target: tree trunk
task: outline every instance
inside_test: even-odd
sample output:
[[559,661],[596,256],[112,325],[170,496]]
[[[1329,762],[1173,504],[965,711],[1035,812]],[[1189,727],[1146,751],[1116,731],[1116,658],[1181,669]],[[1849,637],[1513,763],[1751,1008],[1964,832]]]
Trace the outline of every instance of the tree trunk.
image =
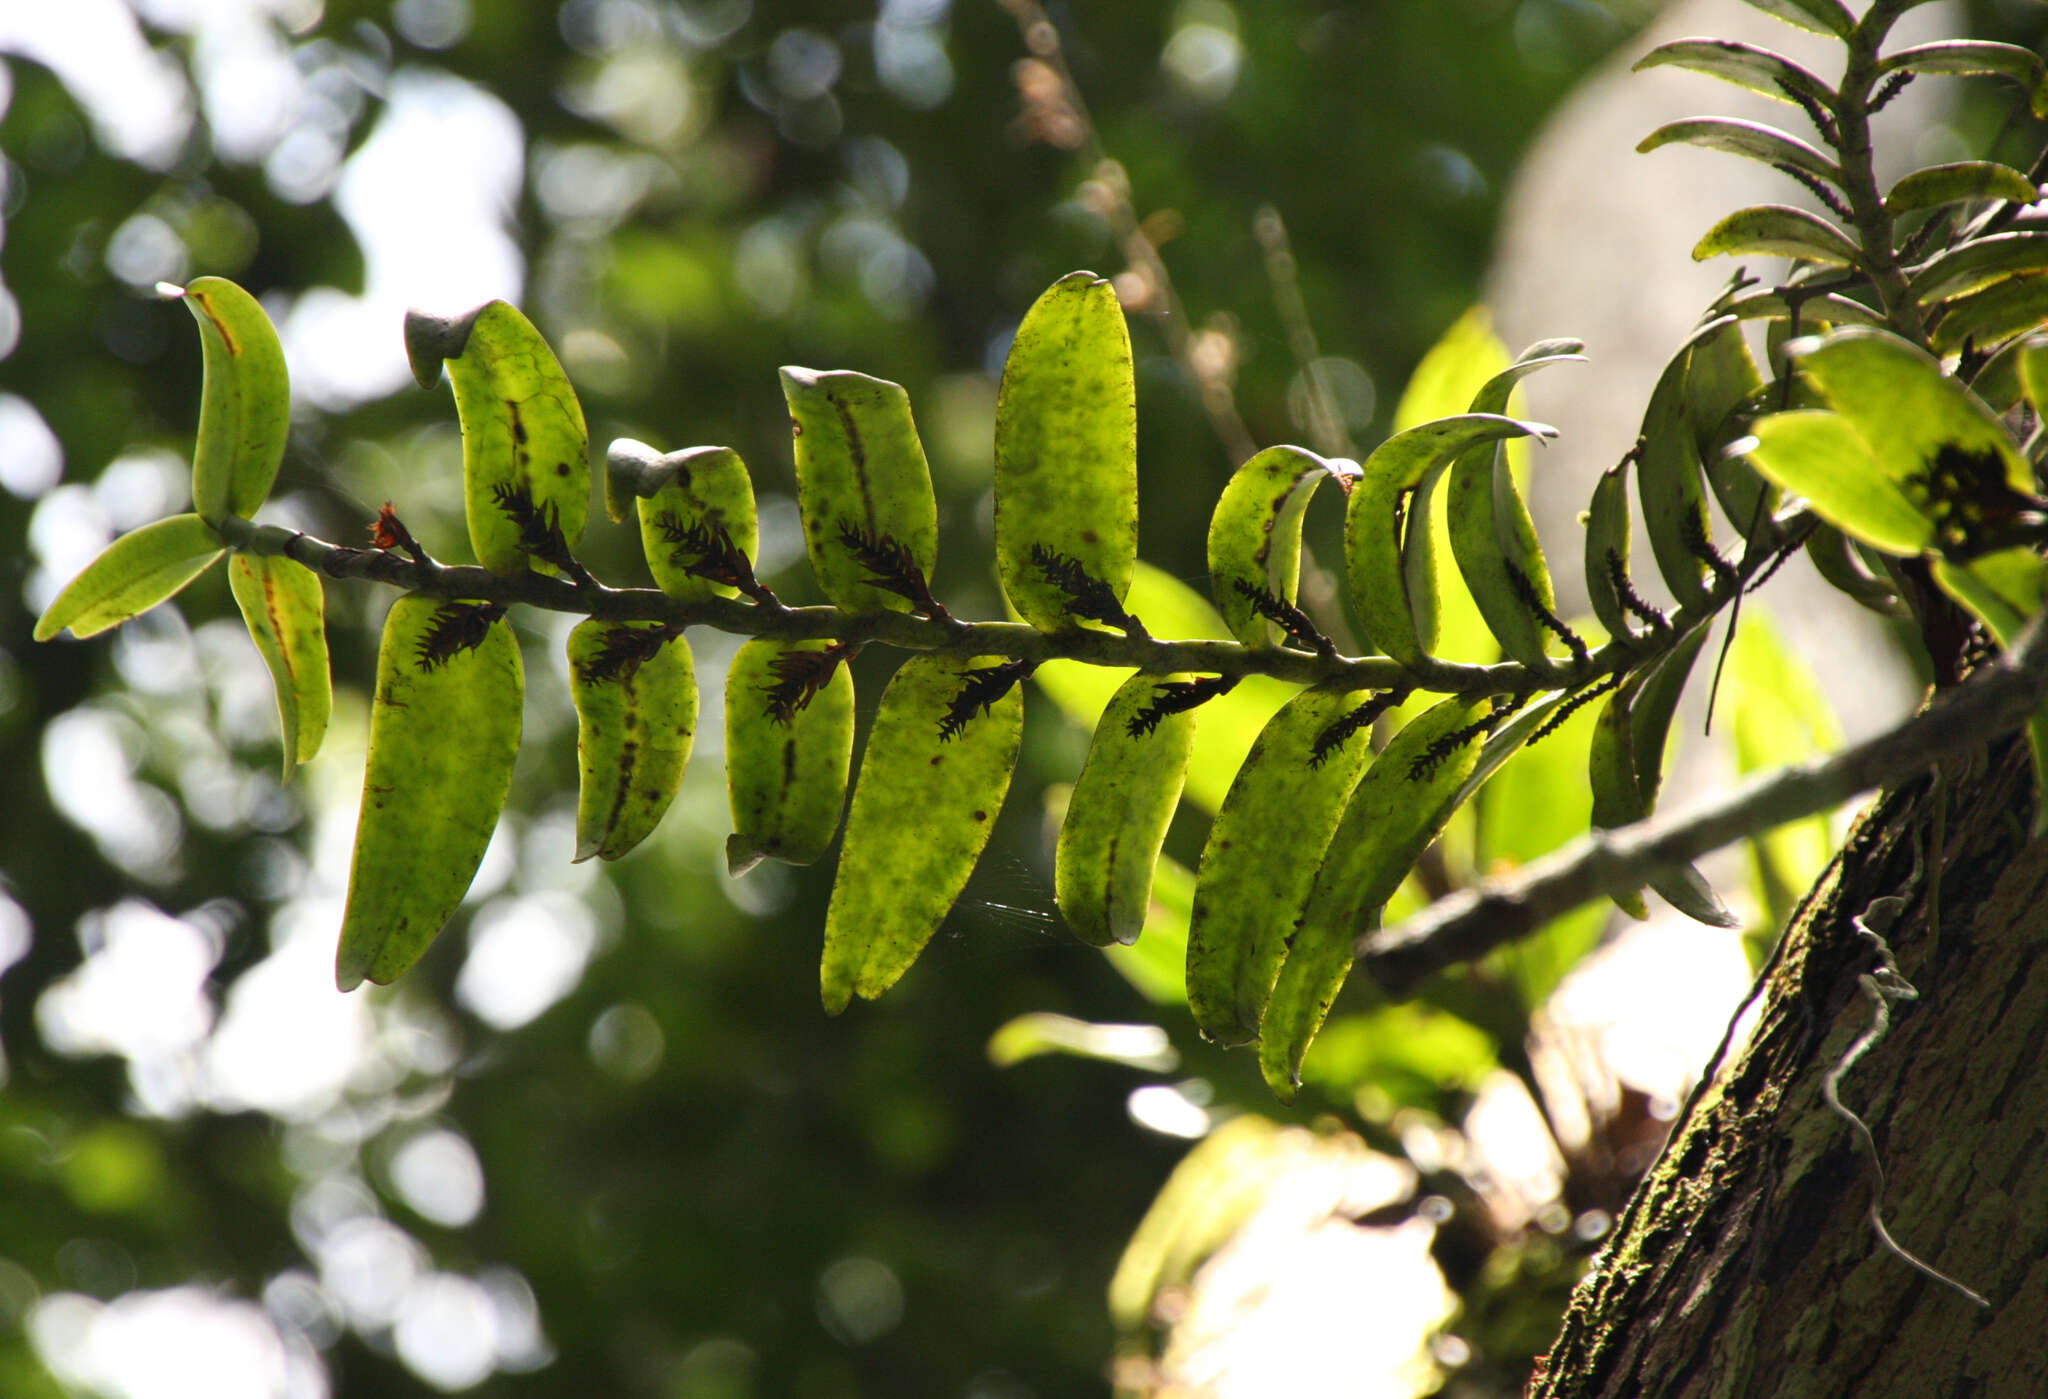
[[[2026,841],[2032,782],[2024,745],[2003,741],[1971,763],[1883,798],[1858,821],[1841,857],[1801,907],[1755,993],[1755,1023],[1746,1047],[1721,1055],[1594,1267],[1575,1292],[1559,1338],[1528,1386],[1532,1399],[1670,1399],[1889,1396],[2037,1399],[2048,1394],[2048,917],[2048,843]],[[1987,1299],[1983,1307],[1885,1247],[1869,1216],[1877,1176],[1855,1128],[1825,1100],[1832,1074],[1842,1103],[1867,1123],[1883,1165],[1882,1219],[1899,1246]],[[1879,932],[1912,990],[1889,1001],[1889,1028],[1843,1073],[1840,1066],[1875,1023],[1881,944],[1858,925]],[[1916,877],[1916,852],[1933,853],[1941,853]]]

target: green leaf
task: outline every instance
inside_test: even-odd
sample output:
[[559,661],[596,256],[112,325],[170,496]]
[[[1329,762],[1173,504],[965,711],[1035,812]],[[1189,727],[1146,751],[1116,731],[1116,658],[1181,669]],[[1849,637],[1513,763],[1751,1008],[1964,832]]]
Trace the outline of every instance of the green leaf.
[[[1803,328],[1810,330],[1831,325],[1883,324],[1882,314],[1834,292],[1796,297]],[[1791,316],[1792,304],[1781,292],[1760,291],[1733,297],[1724,303],[1725,312],[1742,320],[1766,319],[1785,322]]]
[[[1264,724],[1299,687],[1265,676],[1248,676],[1226,694],[1204,703],[1186,780],[1185,799],[1207,812],[1216,812]],[[1133,613],[1146,618],[1159,636],[1196,639],[1225,637],[1224,620],[1204,597],[1179,579],[1140,560],[1134,567],[1132,585],[1126,601]],[[1051,661],[1034,672],[1034,681],[1072,721],[1092,732],[1113,694],[1135,671],[1066,661]]]
[[228,515],[249,517],[266,499],[282,462],[290,421],[290,390],[286,361],[275,329],[259,301],[238,285],[221,277],[197,277],[181,295],[200,327],[204,370],[200,416],[193,461],[194,510],[203,518],[214,521]]
[[[792,421],[800,514],[807,550],[821,587],[830,601],[851,611],[913,610],[919,589],[928,588],[937,555],[937,512],[929,471],[906,391],[898,384],[850,371],[819,371],[786,366],[779,372]],[[889,578],[901,591],[878,585],[877,577]]]
[[1404,498],[1432,473],[1475,446],[1511,437],[1554,437],[1555,429],[1494,414],[1463,414],[1411,427],[1387,439],[1368,458],[1347,506],[1346,539],[1349,595],[1368,638],[1389,656],[1410,666],[1420,663],[1425,656],[1401,539],[1396,529]]
[[1136,943],[1103,948],[1105,959],[1150,1002],[1167,1006],[1186,1006],[1188,999],[1186,975],[1191,911],[1196,883],[1195,873],[1169,857],[1161,856],[1154,868],[1150,911]]
[[2013,359],[2015,375],[2027,399],[2039,417],[2048,417],[2048,336],[2036,336],[2015,342]]
[[[1530,515],[1515,482],[1504,443],[1481,446],[1459,456],[1447,470],[1444,516],[1452,554],[1473,603],[1505,654],[1527,665],[1545,665],[1550,646],[1559,642],[1538,617],[1537,606],[1555,616],[1556,604],[1553,582]],[[1548,365],[1583,361],[1581,341],[1549,341],[1527,349],[1514,364],[1491,379],[1473,399],[1473,413],[1504,413],[1520,379]]]
[[1345,803],[1371,755],[1370,732],[1359,732],[1340,743],[1323,737],[1367,700],[1368,692],[1333,684],[1303,691],[1272,716],[1245,759],[1211,827],[1198,871],[1188,942],[1186,985],[1189,1007],[1204,1035],[1226,1045],[1244,1043],[1254,1038],[1293,933]]
[[2009,166],[1989,161],[1966,161],[1921,168],[1900,179],[1884,198],[1886,213],[1895,215],[1969,201],[1996,200],[2029,205],[2039,197],[2036,187],[2025,175]]
[[1680,606],[1703,606],[1709,597],[1708,572],[1699,547],[1711,538],[1697,429],[1690,412],[1689,387],[1691,363],[1696,351],[1734,328],[1726,317],[1700,328],[1668,363],[1653,390],[1643,418],[1636,456],[1637,486],[1644,522],[1660,574]]
[[465,505],[470,541],[479,561],[494,573],[513,574],[529,570],[531,522],[556,525],[566,546],[573,549],[583,530],[589,505],[588,432],[578,398],[549,345],[525,315],[505,301],[493,301],[453,320],[409,311],[405,324],[406,347],[417,381],[431,389],[446,361],[463,433]]
[[1776,493],[1742,457],[1725,452],[1726,443],[1748,432],[1748,418],[1756,413],[1765,384],[1737,322],[1728,318],[1695,340],[1686,369],[1683,420],[1692,433],[1708,482],[1729,521],[1742,530],[1766,531],[1776,507]]
[[1691,256],[1697,261],[1720,255],[1768,255],[1803,259],[1824,264],[1858,266],[1862,258],[1859,249],[1839,228],[1816,215],[1789,206],[1767,205],[1744,208],[1718,222],[1696,245]]
[[2016,232],[1972,240],[1929,261],[1911,278],[1911,293],[1921,302],[1929,306],[1961,294],[1977,290],[2018,273],[2048,272],[2048,233]]
[[[1429,634],[1425,649],[1450,660],[1489,664],[1499,658],[1499,647],[1457,569],[1446,511],[1434,509],[1434,478],[1449,466],[1447,461],[1424,476],[1408,506],[1410,528],[1404,546],[1405,571],[1420,641]],[[1393,423],[1395,433],[1470,411],[1507,411],[1475,407],[1497,377],[1512,370],[1510,352],[1493,330],[1490,315],[1483,306],[1474,306],[1453,323],[1417,365],[1399,398]],[[1509,459],[1519,472],[1524,443],[1510,442]],[[1433,631],[1422,625],[1434,617]],[[1539,354],[1541,345],[1526,353]]]
[[1298,1084],[1301,1062],[1351,969],[1358,935],[1377,924],[1380,910],[1449,818],[1452,804],[1478,759],[1481,734],[1469,730],[1490,702],[1456,697],[1434,705],[1399,731],[1354,788],[1328,846],[1260,1025],[1260,1062],[1268,1084],[1283,1101],[1291,1101]]
[[1252,592],[1261,591],[1292,606],[1297,599],[1302,521],[1308,501],[1322,481],[1333,478],[1346,489],[1359,469],[1354,461],[1327,459],[1305,448],[1285,445],[1266,448],[1244,462],[1226,485],[1212,515],[1206,542],[1212,594],[1233,635],[1247,646],[1270,647],[1284,639],[1277,627],[1254,607]]
[[[1838,748],[1843,740],[1839,726],[1810,668],[1789,648],[1765,607],[1754,605],[1745,609],[1729,652],[1724,686],[1738,771],[1744,775],[1801,762]],[[1758,895],[1772,931],[1783,927],[1796,901],[1815,883],[1833,856],[1835,844],[1826,814],[1780,825],[1750,842]]]
[[948,741],[940,730],[961,699],[970,668],[997,664],[1001,658],[959,659],[922,653],[904,663],[883,695],[861,766],[826,921],[820,992],[827,1012],[838,1014],[855,994],[871,1000],[885,992],[913,964],[958,897],[986,843],[1011,780],[1024,720],[1020,687],[1013,686]]
[[620,522],[637,509],[644,554],[655,582],[667,595],[685,603],[738,595],[739,588],[708,575],[726,576],[725,543],[745,561],[748,574],[759,543],[756,504],[749,472],[738,454],[727,447],[701,446],[664,454],[629,438],[613,441],[607,452],[607,507]]
[[2048,117],[2048,67],[2037,54],[2026,48],[1997,42],[1955,40],[1932,43],[1899,51],[1881,59],[1876,71],[1880,75],[1901,72],[1958,76],[2003,76],[2015,82],[2025,91],[2034,117]]
[[[1585,833],[1593,816],[1593,794],[1584,782],[1595,715],[1593,706],[1583,706],[1539,743],[1520,747],[1474,797],[1477,822],[1475,865],[1486,877],[1518,868]],[[1509,945],[1490,959],[1494,970],[1516,993],[1525,1014],[1542,1006],[1573,966],[1598,942],[1607,918],[1601,904],[1590,904],[1552,921],[1531,938]],[[1497,732],[1485,745],[1491,749],[1500,736]],[[1480,763],[1483,767],[1488,757],[1482,748]]]
[[1934,348],[1941,353],[1958,352],[1966,347],[1988,346],[2048,324],[2048,272],[2010,277],[1973,293],[1947,301],[1933,335]]
[[367,768],[337,957],[336,985],[345,992],[367,980],[390,983],[417,961],[463,901],[507,798],[521,733],[523,671],[518,644],[501,607],[406,594],[393,603],[383,629],[371,715]]
[[173,597],[225,552],[217,535],[197,514],[181,514],[157,521],[117,538],[57,595],[35,625],[34,640],[47,641],[68,627],[79,638],[90,637],[128,620]]
[[1787,91],[1799,92],[1829,107],[1837,98],[1832,89],[1816,75],[1787,58],[1767,49],[1736,41],[1708,39],[1683,39],[1660,45],[1633,65],[1637,73],[1656,66],[1675,66],[1715,76],[1749,90],[1782,101],[1793,101]]
[[1743,156],[1777,168],[1789,166],[1838,186],[1843,176],[1834,162],[1814,147],[1785,132],[1765,124],[1730,118],[1703,117],[1683,120],[1660,127],[1638,144],[1637,153],[1647,153],[1671,144],[1687,144]]
[[572,629],[568,642],[572,698],[578,717],[579,794],[575,861],[620,858],[651,834],[677,793],[692,749],[697,719],[698,693],[691,650],[678,633],[654,623],[585,620]]
[[[1852,327],[1831,334],[1798,354],[1799,367],[1870,448],[1884,477],[1895,485],[1955,543],[1967,542],[1961,532],[1999,494],[2016,509],[2033,499],[2034,474],[1997,418],[1966,387],[1944,372],[1926,352],[1887,332]],[[1953,494],[1958,486],[1967,487],[1962,499]],[[1967,482],[1947,480],[1963,473]]]
[[1845,535],[1833,526],[1819,522],[1805,544],[1806,553],[1823,580],[1864,606],[1885,616],[1902,619],[1911,615],[1889,582],[1865,568]]
[[254,642],[272,676],[281,719],[283,779],[288,782],[296,764],[310,761],[320,748],[328,725],[332,703],[332,685],[324,622],[324,592],[318,575],[294,561],[280,557],[238,553],[229,561],[229,584]]
[[[1936,585],[1981,621],[2001,646],[2011,646],[2027,623],[2040,612],[2044,598],[2048,596],[2048,561],[2026,548],[2014,548],[1983,555],[1964,564],[1936,557],[1931,563]],[[2048,705],[2042,705],[2028,719],[2027,732],[2037,791],[2048,791]],[[2037,840],[2048,834],[2048,804],[2037,801],[2031,835]]]
[[1153,1025],[1093,1023],[1050,1012],[1032,1012],[1014,1018],[998,1028],[989,1040],[987,1055],[996,1068],[1006,1068],[1034,1057],[1054,1053],[1114,1063],[1149,1072],[1170,1072],[1180,1062],[1165,1031]]
[[[729,873],[738,878],[765,857],[804,866],[821,859],[837,830],[844,810],[854,739],[854,685],[847,665],[836,661],[821,673],[822,660],[784,660],[794,652],[815,656],[831,648],[828,642],[755,639],[740,647],[728,670],[725,695],[725,747],[730,809],[735,830],[727,844]],[[799,683],[793,692],[801,701],[780,718],[769,693],[795,676],[814,681],[807,690]]]
[[1154,712],[1167,684],[1187,681],[1187,676],[1157,677],[1136,674],[1118,689],[1099,723],[1070,798],[1056,847],[1056,896],[1059,909],[1081,940],[1097,946],[1133,943],[1149,916],[1153,871],[1182,790],[1197,724],[1198,710],[1167,714]]
[[1839,38],[1847,38],[1854,30],[1855,22],[1848,10],[1837,0],[1746,0],[1755,8],[1798,28]]
[[1769,416],[1755,424],[1753,445],[1746,449],[1747,458],[1767,477],[1782,488],[1805,497],[1819,515],[1845,533],[1892,554],[1914,555],[1933,542],[1933,522],[1886,475],[1871,448],[1842,415],[1822,410],[1803,410]]
[[1110,282],[1078,271],[1056,282],[1025,315],[1011,347],[999,390],[995,434],[995,525],[998,571],[1006,596],[1023,618],[1043,630],[1069,630],[1084,620],[1107,620],[1077,612],[1073,592],[1058,585],[1054,572],[1068,564],[1119,603],[1129,589],[1137,548],[1135,373],[1125,318]]

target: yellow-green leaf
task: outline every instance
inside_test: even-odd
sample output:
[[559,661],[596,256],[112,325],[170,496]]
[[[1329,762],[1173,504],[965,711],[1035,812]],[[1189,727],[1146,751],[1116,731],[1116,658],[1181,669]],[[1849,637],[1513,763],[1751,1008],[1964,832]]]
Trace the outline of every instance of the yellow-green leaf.
[[49,640],[67,627],[82,639],[120,624],[174,596],[224,553],[219,536],[196,514],[181,514],[146,525],[116,539],[61,591],[38,620],[33,635],[37,641]]
[[1110,282],[1078,271],[1061,279],[1033,305],[1016,332],[999,389],[995,434],[995,526],[998,569],[1002,588],[1021,617],[1043,630],[1064,630],[1088,621],[1117,624],[1137,553],[1136,421],[1135,374],[1125,317]]
[[346,992],[366,980],[388,984],[414,965],[459,906],[486,849],[508,794],[522,726],[523,672],[519,647],[501,607],[408,594],[395,601],[385,622],[378,660],[364,787],[337,957],[337,985]]
[[321,745],[331,713],[332,685],[324,624],[324,591],[319,577],[309,569],[287,558],[237,553],[229,563],[229,584],[256,646],[272,675],[282,724],[283,774],[287,782],[296,764],[310,761]]

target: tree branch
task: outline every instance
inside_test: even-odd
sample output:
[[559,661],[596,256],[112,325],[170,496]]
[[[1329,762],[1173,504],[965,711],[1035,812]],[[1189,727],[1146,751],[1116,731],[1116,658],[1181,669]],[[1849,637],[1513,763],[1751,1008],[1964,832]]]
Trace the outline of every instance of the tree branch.
[[[1036,663],[1062,659],[1160,674],[1187,671],[1237,678],[1256,674],[1305,685],[1335,680],[1359,688],[1480,696],[1576,689],[1650,659],[1651,652],[1611,642],[1585,658],[1540,669],[1513,663],[1474,665],[1430,658],[1412,669],[1384,657],[1320,655],[1290,648],[1256,648],[1219,640],[1164,640],[1085,628],[1050,634],[1026,624],[933,619],[895,611],[852,612],[831,606],[786,607],[730,598],[685,604],[651,588],[614,588],[531,572],[499,575],[474,565],[448,565],[379,548],[346,548],[294,530],[228,517],[215,524],[228,547],[253,554],[288,557],[330,578],[369,580],[441,597],[523,605],[608,620],[708,626],[726,633],[787,639],[828,639],[889,644],[903,649],[963,656],[999,656]],[[1714,611],[1727,600],[1716,593],[1700,611],[1679,614],[1685,625]]]
[[1596,831],[1526,866],[1513,877],[1490,880],[1442,899],[1410,920],[1359,937],[1356,955],[1377,984],[1391,993],[1405,990],[1437,971],[1472,960],[1534,932],[1550,920],[1592,899],[1641,887],[1655,874],[1734,841],[1831,808],[1865,791],[1898,783],[1944,758],[1969,751],[2024,722],[2048,694],[2048,616],[2034,620],[2006,653],[1893,729],[1828,757],[1754,777],[1716,798],[1614,830]]

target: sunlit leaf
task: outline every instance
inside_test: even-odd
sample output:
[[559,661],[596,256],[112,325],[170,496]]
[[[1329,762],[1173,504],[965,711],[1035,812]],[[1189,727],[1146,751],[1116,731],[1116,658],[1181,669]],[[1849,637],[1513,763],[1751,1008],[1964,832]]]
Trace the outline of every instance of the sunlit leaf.
[[32,634],[37,641],[49,640],[68,627],[79,638],[92,636],[128,620],[176,595],[224,553],[220,538],[197,514],[181,514],[148,524],[116,539],[58,594],[39,619]]
[[2018,84],[2025,92],[2035,118],[2048,117],[2048,65],[2033,51],[2015,45],[1986,41],[1949,40],[1926,44],[1894,52],[1880,61],[1876,70],[1880,75],[1898,72],[1960,76],[2003,76]]
[[363,794],[337,956],[337,986],[347,992],[366,979],[382,984],[395,980],[418,960],[459,905],[477,870],[508,795],[521,732],[523,675],[519,646],[501,608],[408,594],[395,601],[386,619],[378,660]]
[[1862,260],[1857,246],[1835,225],[1802,209],[1779,205],[1747,207],[1721,220],[1695,245],[1692,255],[1696,261],[1723,255],[1747,256],[1760,255],[1780,256],[1829,264],[1855,266]]
[[298,563],[281,557],[237,553],[229,563],[229,584],[254,642],[272,676],[281,719],[284,780],[288,781],[296,764],[310,761],[320,748],[331,715],[332,687],[324,621],[324,592],[319,576]]
[[995,823],[1015,765],[1024,717],[1020,686],[1013,685],[954,728],[971,670],[1000,665],[1000,658],[959,659],[922,653],[905,662],[885,690],[863,755],[826,921],[820,992],[827,1011],[838,1014],[856,994],[871,1000],[891,987],[915,961],[962,891]]
[[831,601],[852,611],[915,610],[935,566],[937,543],[936,505],[925,453],[914,422],[907,392],[898,384],[850,371],[821,371],[785,366],[780,372],[793,430],[800,514],[807,551],[821,588]]
[[1005,595],[1023,618],[1042,629],[1065,630],[1095,617],[1060,580],[1066,567],[1105,591],[1111,605],[1092,608],[1105,615],[1128,591],[1136,555],[1137,524],[1135,379],[1129,336],[1120,304],[1110,282],[1079,271],[1061,279],[1036,302],[1016,331],[999,390],[995,433],[995,521],[997,564]]
[[1999,162],[1968,161],[1921,168],[1900,179],[1885,197],[1886,212],[1894,215],[1968,201],[1999,200],[2029,205],[2039,196],[2034,184],[2022,173]]
[[1781,130],[1761,123],[1735,119],[1706,117],[1682,120],[1662,126],[1645,138],[1636,149],[1643,154],[1671,144],[1687,144],[1744,156],[1772,166],[1797,168],[1831,184],[1841,182],[1841,170],[1819,150]]

